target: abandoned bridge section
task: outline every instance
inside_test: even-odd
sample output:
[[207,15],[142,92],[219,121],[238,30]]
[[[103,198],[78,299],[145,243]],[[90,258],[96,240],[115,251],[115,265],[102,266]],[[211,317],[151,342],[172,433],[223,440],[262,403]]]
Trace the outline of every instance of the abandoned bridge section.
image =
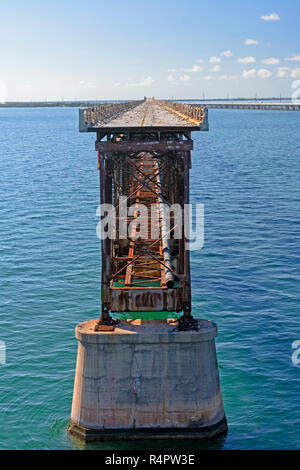
[[[115,208],[116,228],[113,237],[102,238],[101,316],[97,328],[101,331],[115,328],[111,312],[182,312],[181,323],[187,326],[193,323],[191,308],[190,262],[187,240],[184,230],[184,206],[189,203],[189,171],[191,167],[191,151],[193,147],[191,131],[208,131],[208,116],[206,108],[198,105],[189,105],[149,99],[82,109],[80,109],[79,122],[80,132],[95,132],[97,136],[95,147],[98,154],[98,168],[100,172],[100,204],[110,204]],[[179,215],[173,211],[174,205],[182,209]]]
[[[189,202],[189,171],[191,167],[192,131],[208,130],[207,110],[200,106],[181,105],[176,103],[151,100],[80,110],[80,129],[85,132],[95,132],[97,136],[96,145],[100,175],[100,198],[102,204],[108,204],[102,212],[103,220],[108,219],[110,214],[118,221],[111,237],[102,237],[101,316],[99,320],[89,320],[76,326],[78,349],[71,417],[68,429],[70,433],[86,441],[152,439],[198,439],[215,437],[228,429],[223,406],[215,344],[217,328],[214,322],[192,316],[191,303],[190,262],[187,235],[183,231],[187,217],[181,207]],[[178,312],[180,318],[172,314],[168,319],[159,318],[151,312]],[[113,316],[117,312],[127,312],[126,318],[116,320]],[[173,207],[180,207],[181,218]]]

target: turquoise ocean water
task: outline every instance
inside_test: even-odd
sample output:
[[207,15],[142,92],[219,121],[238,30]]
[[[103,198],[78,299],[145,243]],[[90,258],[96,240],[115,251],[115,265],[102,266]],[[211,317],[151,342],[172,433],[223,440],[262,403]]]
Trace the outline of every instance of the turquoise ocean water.
[[0,340],[6,344],[6,365],[0,364],[0,449],[72,449],[91,448],[108,449],[135,448],[188,449],[295,449],[300,447],[300,367],[292,364],[292,343],[300,338],[299,314],[300,248],[299,216],[300,202],[300,114],[291,112],[231,110],[209,110],[211,132],[194,134],[193,168],[191,174],[191,202],[205,203],[205,245],[201,251],[192,253],[193,315],[214,320],[219,326],[217,348],[224,404],[230,430],[226,436],[214,441],[185,444],[174,442],[133,444],[109,443],[85,446],[66,433],[71,406],[77,345],[73,334],[76,323],[98,317],[100,266],[100,248],[96,233],[99,180],[93,134],[79,134],[77,128],[77,110],[68,108],[38,109],[0,109]]

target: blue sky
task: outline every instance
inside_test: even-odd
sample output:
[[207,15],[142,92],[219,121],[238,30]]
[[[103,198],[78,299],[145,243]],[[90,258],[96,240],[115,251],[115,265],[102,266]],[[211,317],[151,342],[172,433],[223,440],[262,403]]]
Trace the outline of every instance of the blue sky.
[[204,92],[206,98],[270,96],[291,96],[293,80],[300,80],[300,41],[299,28],[300,0],[179,0],[105,0],[13,0],[7,1],[1,0],[1,65],[0,80],[6,83],[8,100],[98,99],[131,99],[154,95],[158,98],[202,98]]

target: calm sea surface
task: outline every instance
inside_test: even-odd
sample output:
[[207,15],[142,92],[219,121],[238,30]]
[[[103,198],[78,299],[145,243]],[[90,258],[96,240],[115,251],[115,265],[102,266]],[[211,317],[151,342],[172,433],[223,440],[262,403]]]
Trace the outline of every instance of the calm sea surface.
[[[294,449],[300,447],[300,367],[292,364],[292,343],[300,338],[300,268],[300,131],[300,113],[277,111],[209,110],[211,132],[194,133],[193,169],[191,175],[191,201],[205,204],[205,245],[200,252],[192,252],[193,310],[195,316],[207,318],[218,323],[217,349],[225,410],[230,425],[227,436],[212,442],[182,444],[184,448],[265,449]],[[145,448],[180,449],[180,443],[123,444],[109,443],[85,446],[66,433],[71,406],[77,345],[73,334],[76,323],[98,317],[100,266],[100,248],[96,233],[99,177],[94,149],[94,134],[79,134],[77,130],[77,109],[0,109],[0,340],[6,343],[6,365],[0,365],[0,449]]]

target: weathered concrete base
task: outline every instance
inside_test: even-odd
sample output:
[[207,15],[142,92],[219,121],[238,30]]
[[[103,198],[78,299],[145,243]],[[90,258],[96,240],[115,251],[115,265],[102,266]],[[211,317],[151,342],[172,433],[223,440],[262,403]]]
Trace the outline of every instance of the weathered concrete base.
[[128,429],[105,429],[101,430],[93,429],[88,429],[75,424],[71,420],[68,427],[68,431],[76,437],[85,440],[86,442],[99,441],[124,440],[142,440],[183,439],[211,439],[227,431],[227,422],[225,416],[222,421],[212,426],[207,426],[200,429],[184,428],[168,428],[160,429],[150,428]]
[[198,331],[178,331],[176,320],[122,320],[113,332],[94,332],[95,321],[88,321],[76,326],[76,336],[79,342],[71,418],[68,430],[73,434],[86,441],[124,439],[185,439],[212,438],[226,431],[227,425],[222,402],[214,339],[217,333],[217,326],[212,322],[198,319]]

